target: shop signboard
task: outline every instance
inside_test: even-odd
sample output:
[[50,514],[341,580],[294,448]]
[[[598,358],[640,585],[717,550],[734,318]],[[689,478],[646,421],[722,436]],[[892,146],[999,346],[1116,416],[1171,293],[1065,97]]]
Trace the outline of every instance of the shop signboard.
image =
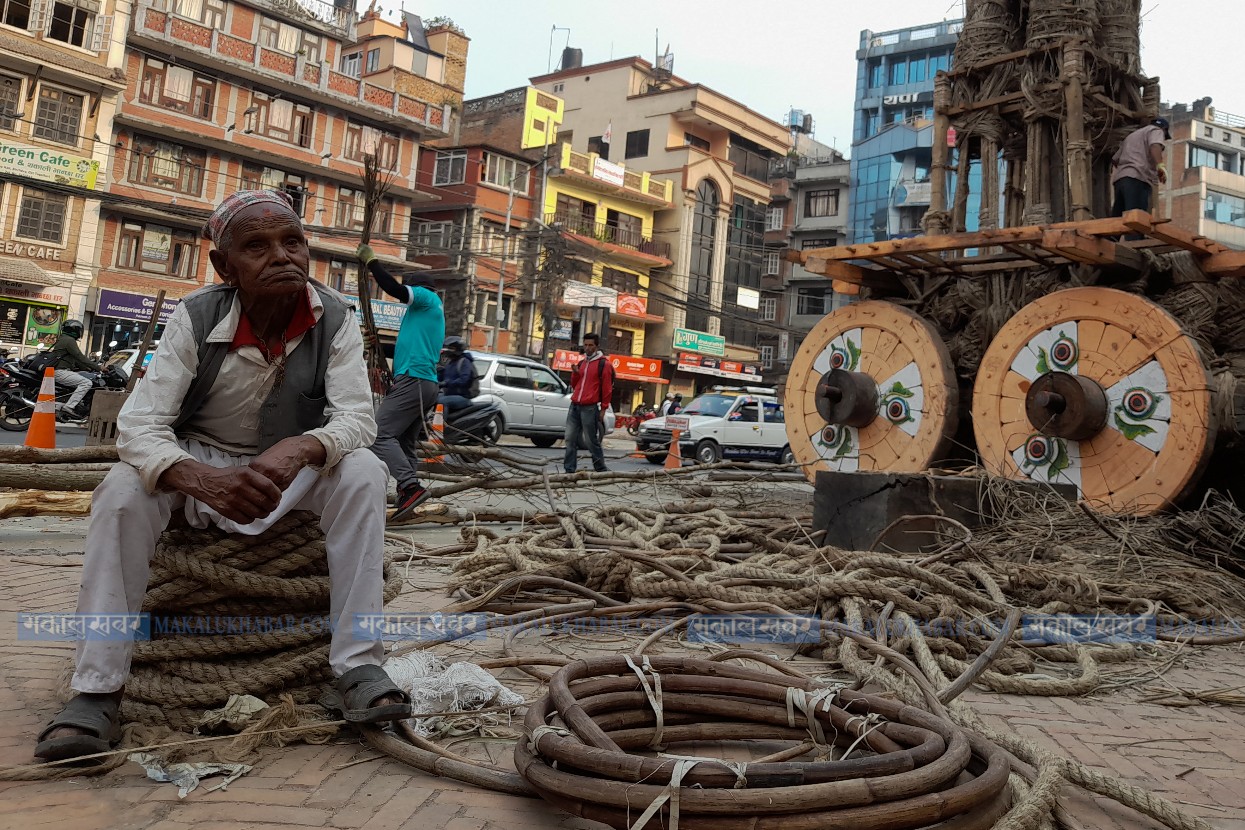
[[727,379],[745,381],[752,383],[760,383],[762,375],[762,371],[759,365],[743,363],[738,361],[724,360],[692,354],[679,354],[678,369],[685,372],[708,375]]
[[0,173],[89,190],[95,190],[100,162],[65,152],[35,147],[21,143],[0,139]]
[[602,307],[607,308],[612,312],[617,311],[618,292],[612,288],[573,281],[566,283],[562,302],[567,305],[581,307]]
[[[397,332],[399,329],[407,308],[404,304],[373,300],[371,302],[373,318],[377,329]],[[346,297],[355,305],[357,318],[362,325],[362,315],[357,297],[350,296]]]
[[725,354],[725,337],[681,328],[676,328],[674,333],[673,348],[677,351],[691,352],[721,357]]
[[618,378],[625,380],[660,383],[661,375],[662,361],[658,359],[623,355],[611,355],[609,358]]
[[755,310],[759,309],[760,301],[760,295],[758,291],[754,289],[743,287],[737,288],[737,296],[736,303],[741,307]]
[[559,349],[554,351],[554,357],[552,363],[552,369],[559,371],[571,371],[575,365],[582,361],[585,356],[581,353],[563,349]]
[[[69,288],[57,286],[45,286],[7,280],[0,280],[0,297],[17,300],[45,303],[55,305],[67,306],[70,300],[71,293]],[[70,280],[73,276],[66,274],[65,279]]]
[[572,339],[573,331],[573,320],[559,319],[554,321],[548,335],[550,339],[563,340],[568,341]]
[[55,343],[66,315],[66,309],[46,306],[30,306],[26,327],[25,345],[29,347],[37,347],[41,342],[50,346]]
[[22,303],[0,300],[0,342],[13,343],[23,342],[28,309],[28,306]]
[[595,161],[593,169],[593,178],[611,185],[619,187],[624,186],[625,178],[625,168],[621,166],[598,157]]
[[617,314],[635,317],[644,317],[647,313],[647,298],[631,294],[619,293],[617,296]]
[[[148,295],[100,288],[98,292],[96,312],[101,317],[132,320],[146,322],[150,320],[155,304],[155,297]],[[181,300],[174,298],[165,298],[157,322],[165,325]]]

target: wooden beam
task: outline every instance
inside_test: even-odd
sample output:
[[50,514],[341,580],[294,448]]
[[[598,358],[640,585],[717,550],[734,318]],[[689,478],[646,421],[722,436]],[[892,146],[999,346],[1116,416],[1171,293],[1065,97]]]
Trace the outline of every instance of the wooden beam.
[[1212,240],[1194,234],[1172,225],[1168,222],[1154,222],[1153,218],[1145,211],[1136,210],[1127,212],[1124,217],[1124,224],[1130,229],[1147,235],[1200,256],[1206,256],[1229,251],[1226,247]]
[[854,296],[858,296],[860,292],[860,286],[855,284],[835,279],[832,282],[832,287],[835,292],[846,295]]
[[1046,231],[1041,245],[1046,250],[1056,252],[1070,260],[1100,266],[1118,265],[1131,268],[1139,271],[1143,269],[1143,259],[1139,253],[1112,241],[1082,234],[1070,229]]
[[811,273],[819,274],[848,283],[883,290],[896,291],[903,287],[891,272],[878,269],[868,269],[855,265],[821,257],[814,250],[803,266]]
[[1203,271],[1208,274],[1228,278],[1232,277],[1239,278],[1245,277],[1245,251],[1238,251],[1234,250],[1211,255],[1200,263]]

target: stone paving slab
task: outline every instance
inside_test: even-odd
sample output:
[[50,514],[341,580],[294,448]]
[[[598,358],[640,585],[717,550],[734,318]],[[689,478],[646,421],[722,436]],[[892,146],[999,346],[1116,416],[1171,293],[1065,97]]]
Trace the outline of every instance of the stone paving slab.
[[[569,816],[540,802],[491,792],[427,775],[378,754],[348,735],[328,745],[267,750],[254,771],[219,791],[211,778],[183,801],[174,786],[149,781],[137,765],[129,764],[103,778],[85,777],[56,782],[0,783],[0,830],[47,828],[81,830],[271,830],[294,827],[375,830],[534,830],[538,828],[599,828],[604,826]],[[1036,743],[1171,799],[1220,830],[1245,830],[1245,708],[1198,706],[1180,709],[1139,702],[1144,686],[1202,689],[1245,686],[1245,646],[1185,650],[1168,673],[1110,695],[1076,699],[1005,696],[974,690],[965,696],[993,727],[1009,729]],[[23,520],[20,528],[0,523],[0,766],[29,763],[36,734],[60,706],[53,691],[73,655],[69,644],[18,642],[15,615],[20,610],[69,611],[75,602],[85,521]],[[1085,830],[1147,830],[1160,826],[1108,801],[1069,789],[1063,802]],[[415,563],[395,610],[431,610],[446,605],[444,567]],[[454,528],[412,530],[421,543],[440,544],[454,539]],[[19,554],[10,544],[9,530],[51,541],[37,546],[24,541]],[[535,682],[525,685],[516,671],[499,675],[522,694],[534,694]],[[581,644],[545,641],[539,647],[561,652]],[[463,645],[456,653],[479,659],[481,645]],[[1149,670],[1136,665],[1129,671],[1142,678]]]

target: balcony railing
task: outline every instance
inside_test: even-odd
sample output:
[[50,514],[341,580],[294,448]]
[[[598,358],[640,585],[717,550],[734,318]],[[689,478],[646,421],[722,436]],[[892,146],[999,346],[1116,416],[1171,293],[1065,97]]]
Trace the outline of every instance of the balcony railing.
[[552,226],[556,225],[569,232],[640,252],[652,256],[669,259],[670,245],[666,242],[660,242],[644,237],[636,230],[606,223],[596,223],[592,219],[576,214],[564,212],[546,214],[545,223]]
[[[411,121],[442,132],[446,131],[446,107],[435,105],[390,88],[381,87],[332,69],[327,63],[309,62],[301,55],[292,55],[262,46],[255,41],[238,38],[169,11],[162,11],[153,0],[141,0],[133,20],[134,35],[160,41],[231,64],[245,66],[255,75],[289,84],[306,94],[315,93],[373,111],[378,110],[398,119]],[[293,9],[301,9],[304,16],[314,16],[303,4],[319,6],[318,0],[269,0],[274,7],[281,2]],[[413,80],[419,77],[407,72]]]
[[618,168],[622,166],[622,186],[615,191],[625,199],[630,193],[670,203],[672,185],[669,181],[650,178],[650,173],[625,169],[625,165],[609,165],[609,176],[603,174],[596,168],[599,157],[596,153],[582,153],[573,151],[568,143],[563,143],[559,167],[596,180],[606,186],[617,187],[616,180],[609,177],[617,175]]

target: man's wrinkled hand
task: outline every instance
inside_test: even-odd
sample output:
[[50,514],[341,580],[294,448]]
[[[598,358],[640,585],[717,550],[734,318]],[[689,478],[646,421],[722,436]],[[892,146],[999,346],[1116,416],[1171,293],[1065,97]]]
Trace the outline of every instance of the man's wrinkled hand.
[[219,468],[191,460],[185,460],[170,467],[161,478],[161,484],[198,500],[217,511],[223,517],[241,524],[247,524],[270,515],[281,502],[281,489],[266,476],[249,467],[229,467]]
[[264,476],[282,491],[288,488],[300,471],[309,466],[318,466],[324,463],[325,452],[322,443],[313,437],[297,436],[282,440],[250,462],[249,467]]

